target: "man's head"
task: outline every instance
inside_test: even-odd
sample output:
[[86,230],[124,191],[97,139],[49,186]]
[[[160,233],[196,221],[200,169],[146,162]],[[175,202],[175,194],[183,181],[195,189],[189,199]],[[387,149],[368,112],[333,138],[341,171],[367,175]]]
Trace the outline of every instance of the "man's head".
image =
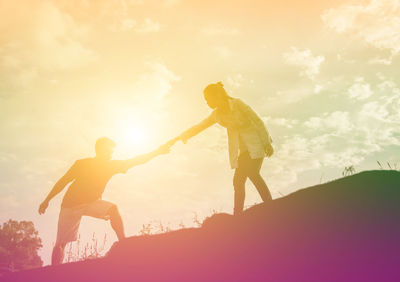
[[99,157],[103,159],[110,160],[114,151],[114,149],[116,145],[114,141],[109,138],[105,137],[104,137],[97,139],[95,146],[96,157]]

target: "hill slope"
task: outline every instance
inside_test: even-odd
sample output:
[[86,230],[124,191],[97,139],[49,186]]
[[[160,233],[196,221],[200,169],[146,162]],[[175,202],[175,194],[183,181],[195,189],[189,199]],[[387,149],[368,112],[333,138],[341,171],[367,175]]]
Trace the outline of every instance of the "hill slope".
[[317,186],[306,188],[272,202],[255,206],[246,211],[242,217],[237,218],[224,214],[217,214],[205,221],[202,228],[185,229],[164,234],[129,238],[113,246],[106,258],[32,270],[13,274],[6,281],[400,281],[400,172],[392,171],[368,171]]

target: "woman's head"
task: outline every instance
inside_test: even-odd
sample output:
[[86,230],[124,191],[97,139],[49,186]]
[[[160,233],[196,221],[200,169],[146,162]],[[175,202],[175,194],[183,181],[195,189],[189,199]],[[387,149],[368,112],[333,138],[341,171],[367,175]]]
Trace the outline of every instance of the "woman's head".
[[220,106],[221,104],[226,103],[227,100],[232,98],[227,94],[227,93],[224,88],[222,82],[218,82],[214,84],[210,84],[204,89],[203,94],[204,92],[204,97],[209,107],[214,109]]

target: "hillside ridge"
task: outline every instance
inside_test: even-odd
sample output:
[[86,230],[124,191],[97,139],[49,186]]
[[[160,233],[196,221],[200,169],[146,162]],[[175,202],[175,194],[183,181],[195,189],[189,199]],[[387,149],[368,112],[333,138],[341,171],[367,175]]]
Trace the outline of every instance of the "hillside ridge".
[[367,171],[299,190],[269,203],[256,205],[246,210],[242,216],[236,217],[226,214],[216,214],[205,220],[201,228],[189,228],[156,235],[134,236],[115,244],[105,258],[56,266],[50,266],[12,274],[6,281],[187,281],[361,281],[399,281],[400,245],[400,171],[380,171]]

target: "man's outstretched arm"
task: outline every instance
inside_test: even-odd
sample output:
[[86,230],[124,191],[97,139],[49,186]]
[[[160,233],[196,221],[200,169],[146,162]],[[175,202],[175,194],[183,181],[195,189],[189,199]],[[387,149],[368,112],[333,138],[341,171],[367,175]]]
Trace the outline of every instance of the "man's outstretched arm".
[[67,184],[74,180],[75,177],[74,172],[75,163],[67,172],[64,176],[60,178],[49,193],[48,195],[39,207],[39,211],[38,209],[39,214],[44,214],[49,204],[50,200],[58,194],[64,189]]
[[178,139],[176,138],[169,141],[155,150],[146,154],[140,155],[130,159],[124,161],[125,169],[127,170],[135,166],[140,165],[146,163],[151,160],[157,156],[162,154],[166,154],[170,152],[170,148]]

